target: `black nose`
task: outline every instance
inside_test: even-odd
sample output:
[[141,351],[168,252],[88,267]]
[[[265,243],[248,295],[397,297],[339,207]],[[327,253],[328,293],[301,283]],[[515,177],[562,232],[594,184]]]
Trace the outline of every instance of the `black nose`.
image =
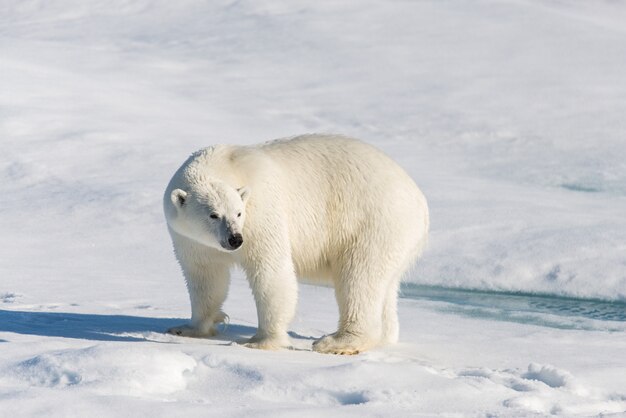
[[235,249],[240,247],[241,246],[243,242],[243,238],[241,234],[237,233],[235,233],[228,238],[228,242],[231,247]]

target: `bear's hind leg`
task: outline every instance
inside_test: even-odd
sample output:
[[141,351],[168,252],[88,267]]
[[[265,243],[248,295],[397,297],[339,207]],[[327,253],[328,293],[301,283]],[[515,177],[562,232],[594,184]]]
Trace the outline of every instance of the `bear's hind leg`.
[[385,319],[384,308],[388,298],[389,288],[395,281],[395,276],[380,258],[372,257],[365,257],[365,259],[351,260],[345,264],[335,283],[335,293],[339,308],[340,317],[338,331],[330,335],[324,336],[313,344],[313,351],[336,354],[357,354],[379,345],[385,328],[383,321]]
[[397,310],[397,303],[399,282],[393,279],[388,289],[384,303],[382,317],[382,333],[381,344],[388,344],[395,343],[398,341],[399,331],[399,326]]
[[314,342],[312,350],[323,353],[351,355],[360,353],[376,346],[379,342],[382,328],[382,313],[383,299],[380,294],[385,292],[379,284],[374,286],[362,284],[358,285],[347,285],[339,283],[335,290],[336,297],[339,307],[340,318],[338,330],[334,334],[327,335]]

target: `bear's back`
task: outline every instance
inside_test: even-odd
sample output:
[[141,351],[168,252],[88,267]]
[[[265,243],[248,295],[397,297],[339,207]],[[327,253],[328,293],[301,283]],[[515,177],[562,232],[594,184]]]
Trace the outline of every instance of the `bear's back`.
[[[304,189],[318,196],[307,195],[309,199],[315,198],[326,201],[330,199],[345,200],[353,197],[359,199],[361,205],[373,204],[379,206],[382,200],[403,198],[397,193],[411,191],[421,194],[410,176],[395,162],[382,152],[372,146],[358,140],[342,136],[330,135],[310,134],[287,139],[272,141],[261,145],[257,148],[278,166],[284,175],[283,181],[290,183],[291,192]],[[364,199],[368,196],[372,199]]]
[[262,144],[255,148],[278,169],[267,181],[279,184],[281,198],[289,217],[290,238],[297,269],[301,275],[310,275],[332,263],[332,254],[339,254],[358,239],[378,235],[382,229],[387,234],[401,233],[405,229],[417,231],[422,228],[415,215],[426,208],[425,199],[411,178],[401,167],[379,150],[363,142],[342,136],[326,135],[305,135],[289,139],[278,140]]

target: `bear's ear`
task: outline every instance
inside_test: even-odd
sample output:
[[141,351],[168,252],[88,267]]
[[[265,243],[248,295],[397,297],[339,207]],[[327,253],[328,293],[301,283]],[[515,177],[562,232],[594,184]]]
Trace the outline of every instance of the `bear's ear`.
[[250,195],[250,188],[246,186],[239,188],[238,191],[244,204],[246,203]]
[[185,203],[187,197],[187,193],[184,191],[180,189],[176,189],[172,191],[171,195],[171,199],[174,205],[175,206],[179,208],[183,206]]

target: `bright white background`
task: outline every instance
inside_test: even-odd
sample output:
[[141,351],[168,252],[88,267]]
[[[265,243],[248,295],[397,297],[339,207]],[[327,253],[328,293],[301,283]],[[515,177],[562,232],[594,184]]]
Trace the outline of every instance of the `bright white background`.
[[410,173],[429,199],[432,219],[431,245],[406,282],[455,288],[532,293],[610,301],[617,310],[626,308],[626,37],[626,3],[618,1],[346,1],[342,2],[254,1],[2,1],[0,11],[0,409],[14,415],[99,416],[256,415],[273,416],[399,416],[440,414],[523,416],[530,414],[591,415],[626,411],[626,327],[623,320],[602,320],[548,315],[531,322],[450,309],[450,302],[401,299],[401,344],[347,359],[308,352],[312,339],[335,330],[336,306],[330,289],[301,286],[299,314],[292,325],[295,350],[270,353],[246,349],[230,342],[253,334],[257,322],[253,302],[242,274],[236,271],[226,308],[232,323],[220,339],[199,341],[165,336],[161,331],[189,316],[187,293],[173,254],[161,212],[161,194],[170,176],[192,151],[217,142],[247,144],[306,132],[334,132],[361,138],[388,153]]

